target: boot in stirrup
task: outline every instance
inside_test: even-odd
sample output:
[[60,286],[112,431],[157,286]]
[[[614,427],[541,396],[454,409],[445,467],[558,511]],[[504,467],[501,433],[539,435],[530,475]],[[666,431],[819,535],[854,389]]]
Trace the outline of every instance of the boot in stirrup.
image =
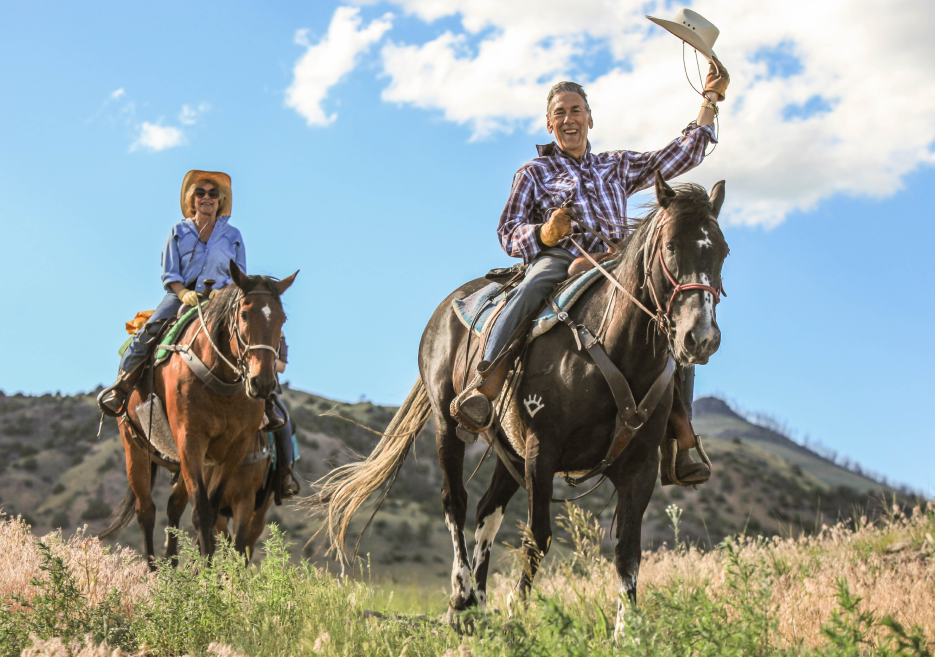
[[286,418],[285,413],[279,410],[278,399],[278,395],[274,393],[265,400],[265,416],[266,424],[262,427],[262,431],[272,433],[277,431],[286,425]]
[[492,403],[499,395],[505,380],[509,365],[509,359],[503,358],[493,364],[483,360],[478,364],[475,377],[462,393],[455,397],[451,404],[450,411],[451,415],[459,424],[470,432],[476,434],[485,430],[491,425],[493,412]]
[[[700,437],[696,435],[680,398],[676,398],[669,419],[666,435],[662,450],[661,480],[663,486],[674,484],[685,486],[693,486],[705,483],[711,477],[711,466],[701,446]],[[692,459],[690,451],[693,447],[698,451],[704,462],[698,463]]]
[[102,413],[110,417],[118,417],[126,411],[127,402],[139,378],[142,367],[137,367],[132,372],[119,371],[117,379],[115,383],[101,391],[97,398],[98,405]]

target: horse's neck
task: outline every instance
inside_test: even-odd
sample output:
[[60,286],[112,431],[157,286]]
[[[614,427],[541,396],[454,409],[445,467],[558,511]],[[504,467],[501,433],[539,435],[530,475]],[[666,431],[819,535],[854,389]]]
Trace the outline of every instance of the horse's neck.
[[[211,327],[205,325],[198,333],[192,346],[200,358],[213,373],[224,381],[233,381],[238,375],[224,361],[212,345],[212,340],[222,356],[231,363],[236,363],[236,358],[232,352],[230,345],[230,336],[227,330],[220,332],[220,338],[216,339],[211,334]],[[202,326],[199,321],[198,327]]]
[[[605,332],[604,344],[609,357],[624,373],[628,379],[646,377],[651,381],[665,365],[667,358],[668,346],[664,337],[660,335],[651,317],[624,293],[617,289],[615,304]],[[638,286],[630,290],[626,282],[617,280],[647,308],[653,309],[655,304],[646,285]],[[612,285],[608,282],[607,299],[613,291]]]

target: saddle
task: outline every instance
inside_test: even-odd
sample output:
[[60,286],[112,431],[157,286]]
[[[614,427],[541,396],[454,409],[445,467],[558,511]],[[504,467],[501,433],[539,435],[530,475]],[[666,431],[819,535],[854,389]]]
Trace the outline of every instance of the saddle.
[[176,345],[188,326],[198,315],[198,308],[192,307],[179,317],[168,320],[164,326],[158,339],[158,345],[155,356],[154,366],[158,366],[171,355],[172,351],[163,347]]
[[[463,299],[453,299],[452,308],[458,318],[466,328],[472,329],[477,336],[483,335],[494,317],[497,310],[505,299],[507,292],[504,285],[493,282]],[[599,281],[602,274],[599,270],[593,268],[570,277],[560,284],[553,295],[560,312],[567,312],[595,282]],[[529,342],[544,334],[559,323],[559,315],[548,303],[534,318],[528,337]],[[611,260],[604,266],[607,271],[612,271],[619,264],[619,260]],[[491,270],[495,272],[502,270]]]

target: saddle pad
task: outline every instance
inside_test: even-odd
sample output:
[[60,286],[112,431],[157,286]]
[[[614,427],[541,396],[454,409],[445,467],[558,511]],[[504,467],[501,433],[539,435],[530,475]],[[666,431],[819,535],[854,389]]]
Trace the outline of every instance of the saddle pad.
[[[165,345],[174,345],[190,322],[197,316],[197,308],[193,307],[182,316],[169,330],[160,342],[160,346]],[[156,353],[156,362],[158,363],[169,356],[173,352],[159,348]]]
[[145,401],[139,404],[135,409],[144,434],[151,444],[163,455],[169,460],[176,462],[180,461],[178,449],[173,436],[162,401],[158,396],[153,394]]
[[[456,299],[452,301],[452,308],[460,321],[469,329],[479,311],[480,315],[474,323],[474,329],[477,335],[480,335],[498,303],[503,298],[502,294],[492,297],[500,286],[496,283],[491,283],[462,300]],[[602,277],[600,270],[594,268],[570,281],[558,294],[555,300],[560,309],[567,312],[590,286]],[[534,320],[530,333],[530,341],[545,333],[558,323],[558,317],[548,305]],[[612,260],[601,264],[608,271],[612,271],[618,264],[619,260]]]
[[[493,294],[502,286],[498,283],[493,282],[476,291],[464,299],[454,299],[451,306],[459,320],[469,329],[474,322],[474,329],[478,336],[483,332],[484,326],[499,302],[504,297],[503,293],[493,298]],[[480,313],[475,323],[473,319]]]

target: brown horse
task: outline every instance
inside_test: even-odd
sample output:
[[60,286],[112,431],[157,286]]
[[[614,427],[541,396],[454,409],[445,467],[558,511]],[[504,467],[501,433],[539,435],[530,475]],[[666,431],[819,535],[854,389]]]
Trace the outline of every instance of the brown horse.
[[[242,463],[226,486],[220,507],[221,511],[215,523],[216,532],[233,541],[235,548],[246,554],[247,563],[253,557],[256,543],[265,528],[267,512],[274,499],[272,487],[264,485],[273,474],[271,470],[273,461],[272,452],[264,432],[258,432],[252,452],[248,452],[246,462]],[[182,514],[188,502],[188,491],[183,480],[176,478],[174,482],[167,506],[168,524],[169,529],[178,529]],[[173,566],[178,562],[178,542],[176,533],[171,531],[167,534],[165,558],[171,559]],[[204,471],[206,483],[210,489],[218,469],[209,464]],[[252,455],[261,455],[268,454],[265,458],[251,459]],[[228,526],[228,516],[233,532],[233,537]]]
[[[525,566],[514,591],[523,599],[552,540],[550,505],[555,474],[602,471],[617,492],[615,563],[621,591],[616,630],[621,631],[627,604],[635,603],[641,554],[641,522],[660,471],[660,452],[674,398],[673,359],[684,365],[705,364],[721,344],[715,309],[721,287],[721,268],[729,250],[717,221],[724,198],[724,181],[715,184],[710,195],[698,185],[669,186],[656,172],[657,206],[621,245],[617,270],[589,288],[567,315],[576,333],[560,325],[527,345],[522,378],[504,404],[506,422],[488,432],[487,439],[497,447],[498,458],[490,486],[478,505],[473,561],[464,536],[468,496],[463,482],[465,449],[448,409],[460,386],[456,363],[463,355],[469,332],[451,310],[452,299],[462,299],[490,282],[482,278],[465,284],[441,302],[423,333],[419,351],[419,379],[369,458],[342,466],[317,483],[317,495],[307,499],[307,507],[326,514],[326,528],[335,547],[341,551],[355,511],[385,483],[393,481],[417,436],[430,418],[434,418],[438,456],[443,474],[442,505],[454,546],[451,610],[485,605],[490,551],[509,501],[522,486],[527,491],[529,536],[524,543]],[[628,442],[611,458],[611,449],[618,445],[620,407],[597,361],[578,342],[584,328],[601,336],[607,359],[623,374],[635,400],[645,400],[668,377],[667,389],[641,417]],[[625,420],[628,428],[638,413]]]
[[[187,360],[184,346],[148,375],[144,375],[130,399],[119,427],[126,454],[129,488],[111,526],[100,535],[108,538],[128,523],[133,506],[144,537],[146,556],[154,568],[153,535],[156,509],[151,495],[157,466],[139,438],[145,418],[138,417],[135,408],[153,392],[162,400],[178,451],[182,481],[193,504],[192,517],[201,554],[211,556],[215,548],[215,526],[227,485],[239,468],[263,421],[264,401],[276,388],[275,362],[285,316],[279,296],[291,286],[297,273],[281,281],[265,276],[246,276],[232,260],[229,264],[233,283],[222,290],[207,306],[206,312],[183,332],[179,345],[189,345]],[[188,361],[202,362],[209,372],[198,376]],[[213,464],[211,480],[206,482],[205,467],[207,460]],[[246,553],[246,534],[236,547]]]

